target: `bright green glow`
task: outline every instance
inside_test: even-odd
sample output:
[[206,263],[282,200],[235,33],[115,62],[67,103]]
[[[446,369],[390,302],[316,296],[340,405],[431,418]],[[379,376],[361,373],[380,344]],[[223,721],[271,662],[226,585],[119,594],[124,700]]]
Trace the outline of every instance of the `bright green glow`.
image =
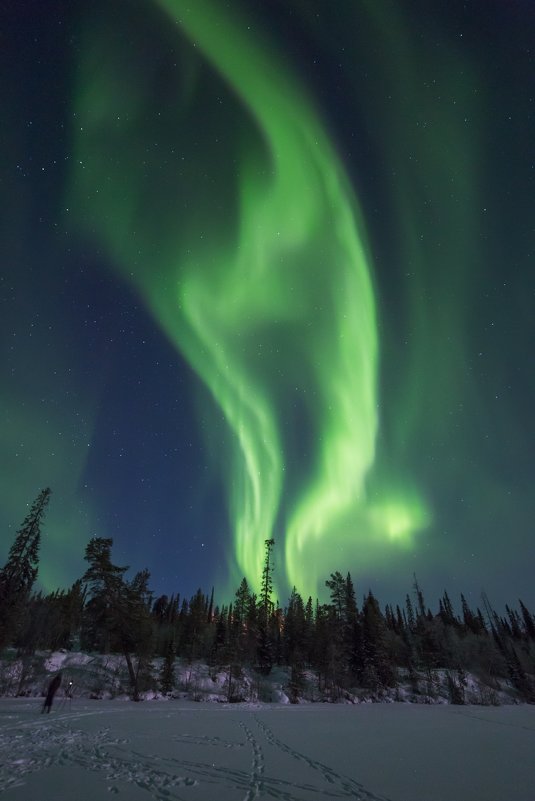
[[382,505],[371,506],[369,512],[370,521],[376,530],[386,534],[391,541],[395,541],[405,545],[409,543],[412,535],[415,530],[423,528],[430,523],[429,515],[418,496],[411,503],[409,498],[405,497],[397,501],[393,500]]
[[[181,350],[211,392],[233,434],[233,445],[222,461],[239,571],[256,587],[261,574],[265,538],[278,535],[282,504],[288,521],[284,549],[287,584],[314,592],[330,569],[339,568],[338,547],[358,551],[359,561],[376,559],[391,540],[407,542],[428,517],[420,502],[366,500],[365,483],[374,462],[378,424],[377,403],[378,344],[375,303],[363,225],[354,195],[320,121],[301,88],[263,44],[235,20],[221,13],[220,3],[160,0],[159,4],[223,78],[242,105],[245,132],[237,172],[239,201],[235,219],[222,207],[218,216],[198,206],[196,225],[189,228],[173,205],[162,218],[155,214],[145,193],[146,177],[134,150],[147,116],[134,78],[121,73],[99,40],[81,70],[77,112],[75,196],[72,206],[84,209],[86,227],[97,232],[127,279],[136,285],[172,342]],[[294,425],[307,429],[310,451],[295,458],[288,441]],[[176,130],[183,136],[191,88],[176,100]]]

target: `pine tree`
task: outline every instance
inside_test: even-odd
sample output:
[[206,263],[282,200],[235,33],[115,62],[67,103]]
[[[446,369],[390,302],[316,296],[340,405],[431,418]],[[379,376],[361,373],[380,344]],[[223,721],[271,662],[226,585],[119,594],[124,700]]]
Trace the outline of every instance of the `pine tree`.
[[332,623],[332,609],[331,605],[321,604],[316,600],[314,620],[314,635],[312,649],[312,657],[311,662],[317,672],[318,678],[318,688],[321,694],[327,689],[332,687],[332,639],[331,629]]
[[508,670],[512,683],[528,703],[535,703],[535,690],[531,677],[527,675],[521,663],[515,648],[512,646],[509,648],[504,647],[503,651],[504,653]]
[[305,610],[301,596],[294,587],[288,601],[288,605],[285,615],[282,637],[283,655],[285,663],[291,666],[296,662],[302,662],[305,645],[304,639],[305,635]]
[[325,584],[330,590],[331,603],[335,619],[339,621],[343,620],[343,614],[346,591],[346,583],[342,575],[338,570],[337,572],[331,574],[330,579],[326,580]]
[[44,597],[41,592],[31,596],[26,605],[27,613],[14,641],[19,652],[25,655],[31,655],[38,649],[47,650],[70,649],[78,645],[77,639],[79,631],[84,599],[80,580],[77,580],[68,591],[58,590]]
[[361,679],[364,668],[364,654],[362,624],[360,618],[357,606],[354,588],[349,572],[346,577],[345,588],[344,609],[343,642],[344,655],[350,680],[354,678]]
[[465,696],[466,678],[463,669],[458,669],[456,676],[451,670],[447,670],[446,677],[450,700],[450,703],[456,705],[463,705],[465,702]]
[[171,639],[167,648],[166,653],[160,674],[160,688],[163,693],[171,693],[174,688],[175,684],[174,664],[176,653],[174,643]]
[[213,641],[209,656],[209,664],[212,671],[219,665],[226,661],[228,656],[228,640],[227,635],[228,631],[227,626],[228,611],[224,604],[220,610],[216,610],[214,614],[215,622],[215,629]]
[[294,659],[291,665],[291,671],[289,684],[288,686],[290,703],[295,704],[299,703],[299,697],[305,686],[305,675],[302,662],[299,660]]
[[8,644],[13,638],[20,627],[21,619],[38,572],[38,559],[42,522],[52,491],[47,487],[39,493],[16,536],[15,540],[10,549],[7,562],[0,572],[0,649]]
[[169,603],[169,599],[167,595],[163,594],[156,599],[153,604],[152,611],[152,615],[159,625],[161,625],[166,622],[168,617]]
[[534,618],[526,607],[521,600],[519,602],[522,614],[523,621],[524,625],[524,631],[527,638],[535,641],[535,620]]
[[309,596],[304,611],[304,629],[303,638],[304,658],[305,664],[310,664],[312,661],[314,649],[315,631],[314,612],[314,608],[311,595]]
[[415,594],[417,604],[418,616],[417,614],[418,619],[423,619],[426,615],[425,603],[423,593],[418,583],[417,579],[416,574],[413,574],[414,582],[413,587]]
[[258,611],[258,630],[257,663],[258,670],[265,675],[270,673],[273,663],[273,644],[270,635],[270,620],[273,610],[272,593],[273,585],[272,576],[273,568],[271,556],[271,552],[274,545],[274,539],[269,539],[265,541],[265,556],[261,586],[260,601]]
[[241,629],[245,626],[249,610],[251,595],[246,577],[244,577],[241,582],[239,587],[235,594],[235,599],[233,609],[233,621],[238,629]]
[[325,583],[330,590],[330,636],[327,644],[329,656],[328,664],[331,666],[328,679],[333,682],[335,687],[347,686],[351,683],[351,679],[361,672],[362,664],[362,646],[359,628],[358,614],[353,583],[349,572],[345,579],[340,572],[336,570]]
[[212,587],[210,599],[208,606],[206,617],[206,621],[209,625],[213,621],[214,615],[214,587]]
[[272,553],[271,553],[275,543],[274,539],[269,539],[265,541],[265,556],[262,577],[259,604],[259,623],[267,628],[269,617],[273,609],[272,595],[273,587],[272,572],[273,574]]
[[235,594],[229,635],[229,656],[230,660],[238,664],[242,665],[246,659],[249,650],[248,646],[250,633],[249,618],[252,598],[246,578],[244,577],[241,582],[239,587]]
[[386,643],[386,625],[378,603],[370,590],[364,604],[362,613],[363,619],[363,638],[365,667],[364,672],[364,680],[366,684],[375,690],[394,685],[396,681],[395,673],[391,664]]
[[439,601],[440,607],[440,613],[443,621],[445,625],[455,625],[457,622],[450,599],[446,590],[444,592],[443,598]]
[[406,604],[405,602],[408,626],[411,631],[415,628],[415,617],[413,608],[411,600],[409,595],[407,593],[406,598]]
[[463,616],[463,622],[465,629],[477,635],[485,632],[486,630],[483,617],[480,611],[476,614],[471,610],[466,600],[465,596],[461,593],[461,605]]
[[[85,558],[90,565],[83,578],[88,586],[89,601],[84,611],[82,634],[86,647],[103,651],[115,650],[123,653],[128,669],[133,700],[139,700],[143,684],[149,681],[153,634],[151,614],[152,594],[148,587],[150,575],[148,570],[139,571],[129,583],[123,579],[128,568],[115,566],[111,561],[111,547],[114,541],[104,538],[93,538],[86,548]],[[137,654],[137,666],[132,661],[132,653]]]
[[81,580],[87,585],[88,602],[85,607],[82,622],[82,646],[88,650],[94,650],[104,653],[121,648],[117,638],[122,627],[126,601],[126,588],[123,577],[129,567],[119,567],[111,563],[111,548],[114,540],[107,538],[92,538],[86,548],[84,559],[90,564]]
[[339,696],[347,671],[347,664],[344,658],[343,638],[344,622],[344,608],[346,588],[344,579],[340,571],[331,574],[330,579],[326,580],[325,585],[329,588],[331,602],[328,606],[328,626],[329,634],[326,646],[325,675],[326,685],[330,685],[333,701]]
[[199,588],[189,603],[189,613],[184,622],[182,634],[183,640],[183,646],[182,651],[191,663],[202,655],[204,638],[206,633],[207,625],[207,614],[209,601],[200,588]]

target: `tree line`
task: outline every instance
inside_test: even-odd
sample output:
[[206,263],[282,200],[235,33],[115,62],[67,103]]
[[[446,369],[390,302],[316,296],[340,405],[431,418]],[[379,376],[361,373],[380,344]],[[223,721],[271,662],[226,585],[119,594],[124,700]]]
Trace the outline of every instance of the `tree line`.
[[480,607],[472,609],[462,594],[458,614],[445,590],[434,613],[427,605],[417,578],[402,604],[381,606],[370,590],[359,604],[351,575],[335,571],[324,581],[330,598],[326,603],[303,597],[294,587],[284,608],[273,601],[273,539],[267,540],[259,594],[254,593],[244,577],[229,604],[216,604],[213,591],[208,595],[200,589],[189,599],[176,594],[153,597],[148,569],[127,578],[128,567],[115,565],[112,559],[113,539],[92,537],[85,550],[86,571],[70,588],[45,595],[33,589],[37,577],[41,528],[51,492],[48,488],[40,492],[12,543],[6,563],[0,571],[0,649],[12,646],[23,656],[39,650],[63,649],[124,654],[133,699],[138,699],[153,673],[152,659],[161,657],[160,688],[164,693],[173,691],[175,658],[206,663],[215,670],[223,667],[228,673],[228,698],[237,700],[243,670],[247,667],[267,676],[275,665],[289,667],[289,700],[297,701],[303,689],[307,671],[313,671],[322,694],[336,701],[357,686],[379,695],[398,684],[402,673],[419,693],[423,678],[439,668],[447,671],[451,701],[462,704],[467,673],[476,673],[488,688],[497,687],[500,680],[509,680],[523,700],[535,703],[535,617],[520,600],[518,609],[505,606],[505,615],[498,614],[483,594]]

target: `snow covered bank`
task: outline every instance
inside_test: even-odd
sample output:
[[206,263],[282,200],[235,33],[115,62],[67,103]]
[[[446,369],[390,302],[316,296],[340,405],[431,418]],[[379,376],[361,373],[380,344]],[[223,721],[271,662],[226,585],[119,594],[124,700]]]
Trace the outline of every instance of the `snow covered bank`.
[[[74,698],[110,699],[128,697],[130,691],[128,673],[124,657],[117,655],[88,654],[64,651],[37,654],[26,658],[17,658],[13,650],[0,663],[0,696],[9,697],[24,696],[33,697],[43,695],[52,676],[61,670],[63,674],[63,684],[57,696],[60,700],[71,681],[71,692]],[[485,681],[473,675],[439,669],[423,673],[398,670],[398,686],[378,693],[359,687],[345,689],[321,686],[317,676],[311,672],[306,672],[299,694],[300,703],[320,702],[357,703],[378,701],[429,704],[461,703],[488,706],[519,703],[519,693],[506,681]],[[228,701],[289,703],[290,671],[285,668],[274,668],[267,677],[246,668],[230,675],[229,668],[212,667],[200,662],[188,663],[177,659],[174,668],[175,679],[173,691],[167,696],[175,699],[224,702]],[[146,682],[147,688],[141,696],[147,700],[161,697],[159,677],[162,659],[153,659]]]

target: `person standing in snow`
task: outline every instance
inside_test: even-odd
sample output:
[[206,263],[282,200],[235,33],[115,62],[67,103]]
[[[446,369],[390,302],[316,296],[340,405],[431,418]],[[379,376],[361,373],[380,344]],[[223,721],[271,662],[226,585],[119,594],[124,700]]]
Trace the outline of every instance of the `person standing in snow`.
[[56,692],[61,684],[62,675],[60,671],[54,678],[50,683],[48,689],[46,697],[42,709],[42,714],[45,710],[49,713],[52,705],[54,696]]

